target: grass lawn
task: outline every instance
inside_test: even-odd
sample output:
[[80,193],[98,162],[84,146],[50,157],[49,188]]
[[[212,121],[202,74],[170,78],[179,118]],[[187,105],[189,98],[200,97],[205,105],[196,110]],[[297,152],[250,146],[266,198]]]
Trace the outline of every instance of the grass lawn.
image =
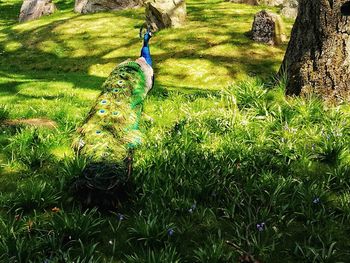
[[[141,43],[138,33],[143,20],[143,9],[88,15],[78,15],[72,12],[73,2],[69,0],[55,1],[60,11],[36,21],[20,24],[16,22],[22,0],[0,0],[0,169],[0,262],[208,262],[237,262],[240,255],[249,253],[263,262],[347,262],[350,257],[350,243],[347,237],[350,232],[350,151],[350,110],[347,105],[329,106],[316,99],[284,98],[284,85],[272,88],[269,82],[281,63],[286,45],[275,47],[254,43],[244,34],[250,29],[254,14],[262,8],[214,0],[203,1],[188,0],[188,20],[185,27],[160,31],[150,42],[155,65],[156,85],[145,101],[141,128],[144,134],[143,144],[136,150],[131,195],[115,209],[106,211],[83,207],[71,194],[70,185],[85,165],[74,154],[70,146],[76,130],[88,112],[104,81],[116,64],[139,55]],[[2,119],[45,118],[57,121],[57,129],[14,127],[1,124]],[[287,32],[291,31],[292,21],[286,19]]]

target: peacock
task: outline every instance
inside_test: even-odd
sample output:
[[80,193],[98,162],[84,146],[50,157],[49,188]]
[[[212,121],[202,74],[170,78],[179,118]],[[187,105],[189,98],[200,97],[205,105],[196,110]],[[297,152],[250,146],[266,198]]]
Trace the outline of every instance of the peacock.
[[142,111],[143,101],[148,92],[152,89],[154,82],[154,75],[152,65],[152,59],[149,46],[149,42],[152,36],[149,26],[145,33],[142,26],[140,32],[140,37],[144,39],[140,57],[134,61],[128,60],[118,65],[111,73],[102,86],[102,91],[91,109],[82,125],[78,130],[77,135],[73,143],[73,147],[78,155],[86,160],[86,164],[79,179],[74,184],[76,190],[78,190],[80,197],[88,195],[87,203],[91,203],[92,193],[97,193],[98,197],[110,194],[114,195],[119,192],[123,192],[123,188],[125,188],[132,171],[132,156],[134,148],[141,143],[141,134],[139,128],[139,123]]

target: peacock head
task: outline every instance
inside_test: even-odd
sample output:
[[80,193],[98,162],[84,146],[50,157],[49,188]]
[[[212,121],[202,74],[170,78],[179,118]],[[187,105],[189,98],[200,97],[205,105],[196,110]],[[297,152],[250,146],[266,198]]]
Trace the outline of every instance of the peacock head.
[[[151,30],[149,25],[143,25],[140,29],[140,38],[143,38],[144,42],[146,43],[150,42],[149,41],[153,35],[153,34]],[[146,31],[144,32],[145,27],[146,27]]]
[[148,42],[151,38],[153,36],[151,31],[147,31],[144,35],[144,41]]

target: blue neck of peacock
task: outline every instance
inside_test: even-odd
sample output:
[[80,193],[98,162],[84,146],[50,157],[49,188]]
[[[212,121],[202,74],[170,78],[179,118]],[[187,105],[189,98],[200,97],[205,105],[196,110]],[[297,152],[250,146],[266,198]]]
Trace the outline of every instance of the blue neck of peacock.
[[143,46],[141,52],[141,58],[142,56],[151,67],[152,67],[152,59],[149,46],[149,39],[144,38]]

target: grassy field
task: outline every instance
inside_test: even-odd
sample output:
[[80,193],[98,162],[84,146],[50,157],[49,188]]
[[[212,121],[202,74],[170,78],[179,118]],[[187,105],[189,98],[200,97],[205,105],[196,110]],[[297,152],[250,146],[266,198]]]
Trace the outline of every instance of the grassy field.
[[[58,122],[56,129],[0,126],[0,262],[145,262],[149,263],[202,262],[237,262],[240,255],[251,254],[263,262],[349,262],[350,204],[349,178],[350,174],[350,110],[347,105],[329,106],[316,99],[284,98],[284,84],[273,88],[269,83],[280,65],[286,45],[275,47],[254,43],[244,34],[250,29],[254,13],[261,8],[213,0],[204,1],[188,0],[188,24],[183,28],[160,31],[151,41],[157,83],[145,102],[142,124],[143,144],[135,153],[135,164],[130,195],[118,208],[110,210],[83,207],[73,196],[70,190],[71,183],[78,176],[84,165],[74,154],[70,146],[76,130],[88,112],[103,82],[115,65],[128,58],[137,58],[141,43],[137,34],[143,18],[143,9],[81,16],[73,13],[71,0],[56,1],[60,11],[49,17],[22,24],[15,22],[22,2],[18,0],[0,1],[0,122],[6,119],[45,118]],[[285,21],[289,33],[292,21]]]

